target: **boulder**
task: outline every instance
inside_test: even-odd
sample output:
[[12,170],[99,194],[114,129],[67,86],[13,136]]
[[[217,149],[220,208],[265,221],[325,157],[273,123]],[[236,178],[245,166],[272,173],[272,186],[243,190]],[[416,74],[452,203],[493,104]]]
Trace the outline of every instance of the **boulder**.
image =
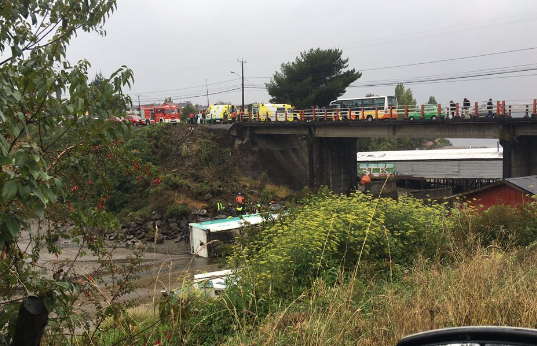
[[185,218],[184,217],[180,220],[179,224],[179,228],[181,229],[188,225],[189,221]]
[[157,244],[162,244],[166,238],[164,235],[160,234],[158,234],[156,241]]

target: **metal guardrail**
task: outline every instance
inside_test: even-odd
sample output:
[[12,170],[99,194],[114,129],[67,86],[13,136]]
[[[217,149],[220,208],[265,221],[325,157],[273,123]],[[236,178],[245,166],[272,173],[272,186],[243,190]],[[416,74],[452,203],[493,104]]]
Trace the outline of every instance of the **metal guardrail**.
[[271,120],[268,113],[264,115],[256,114],[238,114],[237,120],[241,122],[300,122],[323,121],[371,121],[381,119],[397,119],[420,120],[431,119],[429,120],[456,118],[463,119],[488,118],[525,117],[537,118],[537,99],[526,102],[507,104],[506,101],[497,101],[492,103],[492,106],[487,104],[489,101],[475,102],[469,106],[465,106],[459,102],[445,106],[440,104],[434,105],[429,104],[404,106],[384,108],[325,108],[323,109],[315,108],[300,110],[293,110],[282,115],[277,113],[273,116],[274,120]]

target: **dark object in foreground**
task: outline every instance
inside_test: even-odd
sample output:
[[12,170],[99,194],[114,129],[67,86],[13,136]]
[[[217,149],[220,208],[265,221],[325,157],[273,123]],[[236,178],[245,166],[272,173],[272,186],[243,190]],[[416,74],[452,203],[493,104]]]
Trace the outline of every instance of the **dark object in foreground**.
[[29,296],[24,298],[20,307],[13,341],[12,346],[39,346],[45,328],[48,322],[48,312],[44,304],[44,298],[42,297]]
[[401,339],[396,346],[446,346],[450,345],[457,346],[521,346],[537,345],[537,329],[531,329],[512,327],[482,326],[475,327],[463,327],[440,329],[414,334]]

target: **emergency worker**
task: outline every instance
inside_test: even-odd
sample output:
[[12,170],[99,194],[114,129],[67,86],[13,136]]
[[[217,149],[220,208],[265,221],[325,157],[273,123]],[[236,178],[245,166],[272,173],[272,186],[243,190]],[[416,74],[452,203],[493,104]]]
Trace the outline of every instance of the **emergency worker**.
[[237,216],[242,215],[246,214],[245,213],[245,210],[244,205],[239,205],[236,209]]
[[239,192],[235,199],[236,199],[236,201],[238,205],[239,206],[243,206],[244,208],[244,202],[245,200],[243,194]]
[[187,225],[182,229],[182,233],[184,240],[184,241],[187,245],[190,241],[190,234],[189,225]]
[[224,204],[222,202],[218,201],[216,204],[216,210],[218,214],[220,214],[224,213],[225,209],[224,211]]
[[361,179],[360,184],[365,187],[366,184],[371,182],[371,179],[367,173],[363,173]]

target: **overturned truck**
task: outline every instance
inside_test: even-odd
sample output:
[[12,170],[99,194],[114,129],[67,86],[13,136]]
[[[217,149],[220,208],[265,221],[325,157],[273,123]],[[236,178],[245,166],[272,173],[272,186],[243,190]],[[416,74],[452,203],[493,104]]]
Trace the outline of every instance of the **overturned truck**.
[[[235,235],[238,234],[241,228],[251,225],[259,225],[268,220],[260,214],[248,214],[241,217],[237,217],[215,220],[189,224],[191,253],[200,257],[207,258],[221,257],[221,252],[219,248],[222,244],[229,244],[233,243]],[[278,216],[272,213],[269,218],[275,219]]]

